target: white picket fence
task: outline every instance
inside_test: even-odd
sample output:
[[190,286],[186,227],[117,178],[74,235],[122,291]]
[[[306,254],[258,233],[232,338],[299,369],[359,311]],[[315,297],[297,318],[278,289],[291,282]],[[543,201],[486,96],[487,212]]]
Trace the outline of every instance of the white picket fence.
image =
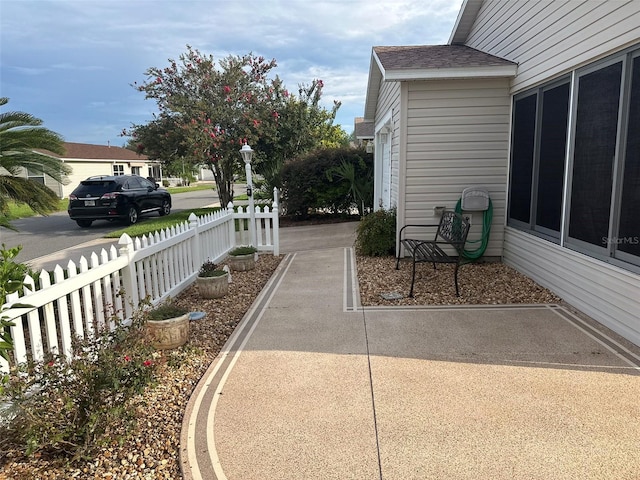
[[[154,304],[175,296],[194,282],[201,264],[207,259],[219,264],[236,245],[248,245],[250,236],[248,230],[251,214],[247,209],[229,204],[227,208],[201,217],[191,214],[188,222],[132,240],[127,234],[121,236],[116,247],[91,254],[89,259],[82,257],[77,265],[70,260],[65,269],[58,264],[52,272],[40,271],[37,286],[34,278],[26,277],[24,291],[9,295],[1,316],[14,323],[10,330],[14,346],[9,363],[0,357],[0,373],[8,372],[11,366],[27,362],[44,360],[46,352],[68,356],[72,354],[72,338],[90,338],[96,330],[108,324],[113,328],[116,317],[126,322],[146,297]],[[279,254],[278,196],[275,190],[272,208],[256,206],[254,212],[258,251]],[[11,307],[15,304],[27,306]]]

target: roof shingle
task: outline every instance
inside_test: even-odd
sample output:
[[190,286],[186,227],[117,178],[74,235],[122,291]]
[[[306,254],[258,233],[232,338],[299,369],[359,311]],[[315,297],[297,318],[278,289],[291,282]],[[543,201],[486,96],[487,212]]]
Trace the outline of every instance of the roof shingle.
[[504,66],[514,65],[514,63],[496,56],[488,54],[464,45],[421,45],[419,46],[377,46],[373,48],[382,65],[385,70],[422,69],[435,69]]

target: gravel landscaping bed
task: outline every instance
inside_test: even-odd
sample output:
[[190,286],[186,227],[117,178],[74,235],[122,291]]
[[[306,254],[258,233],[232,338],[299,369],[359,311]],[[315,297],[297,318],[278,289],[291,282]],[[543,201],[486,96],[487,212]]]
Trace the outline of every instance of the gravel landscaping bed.
[[[186,306],[192,311],[206,312],[206,319],[192,322],[189,342],[184,347],[160,357],[159,384],[135,399],[134,406],[140,414],[138,428],[123,445],[114,444],[104,448],[94,460],[74,469],[58,466],[41,458],[22,459],[17,452],[0,452],[0,479],[51,479],[76,478],[109,479],[181,479],[179,464],[179,440],[183,414],[192,391],[279,264],[281,258],[261,254],[255,270],[247,272],[234,272],[228,295],[222,299],[204,300],[199,297],[195,284],[174,300],[178,304]],[[395,270],[395,260],[391,257],[376,258],[357,257],[357,266],[362,305],[425,305],[535,303],[556,303],[560,300],[550,292],[514,270],[500,263],[481,263],[462,266],[459,273],[461,297],[455,297],[452,267],[440,265],[435,272],[430,264],[418,265],[414,298],[407,298],[411,278],[411,265],[405,261],[399,270]],[[400,293],[404,297],[398,300],[384,300],[381,293]]]
[[[411,262],[408,258],[401,261],[399,270],[395,269],[395,257],[358,257],[357,259],[358,278],[362,305],[368,306],[383,305],[447,305],[470,304],[506,304],[517,303],[521,304],[560,303],[560,298],[522,274],[500,262],[484,262],[467,264],[459,267],[458,276],[460,296],[455,296],[454,265],[438,264],[436,271],[430,263],[417,264],[413,298],[408,297],[411,283]],[[396,300],[385,300],[381,294],[397,293],[403,297]]]

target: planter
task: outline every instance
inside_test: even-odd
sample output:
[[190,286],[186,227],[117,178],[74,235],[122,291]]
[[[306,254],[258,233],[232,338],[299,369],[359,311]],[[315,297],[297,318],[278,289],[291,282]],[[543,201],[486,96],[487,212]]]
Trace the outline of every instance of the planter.
[[224,297],[228,292],[228,273],[225,272],[223,275],[208,277],[197,277],[196,282],[199,293],[204,299],[214,299]]
[[251,254],[239,255],[230,255],[227,262],[232,271],[246,271],[251,270],[255,268],[255,253],[249,253]]
[[182,346],[187,342],[189,334],[189,313],[164,320],[151,320],[146,322],[145,328],[153,346],[157,349],[164,350],[176,348]]

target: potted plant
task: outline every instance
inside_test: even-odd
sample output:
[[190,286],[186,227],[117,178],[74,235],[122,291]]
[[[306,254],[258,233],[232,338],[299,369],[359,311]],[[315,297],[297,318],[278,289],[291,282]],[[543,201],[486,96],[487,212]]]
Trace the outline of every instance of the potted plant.
[[231,269],[235,271],[245,271],[252,270],[255,266],[255,258],[257,250],[254,246],[240,246],[230,251],[229,256],[228,263]]
[[220,269],[218,265],[208,260],[203,263],[198,273],[196,280],[197,287],[200,294],[203,298],[209,299],[213,299],[222,297],[228,293],[228,275],[227,271]]
[[157,305],[146,312],[146,317],[145,330],[150,339],[152,345],[158,349],[163,350],[176,348],[185,344],[188,339],[189,331],[189,310],[183,307],[178,306],[169,301]]

